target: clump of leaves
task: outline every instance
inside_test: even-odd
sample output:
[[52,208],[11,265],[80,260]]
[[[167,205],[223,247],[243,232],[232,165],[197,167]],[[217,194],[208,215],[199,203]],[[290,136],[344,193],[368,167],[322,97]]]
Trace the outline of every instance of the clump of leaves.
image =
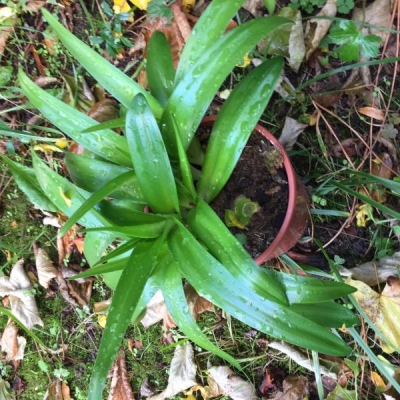
[[130,13],[121,13],[115,14],[108,4],[102,1],[101,6],[104,12],[110,19],[99,23],[98,29],[99,33],[99,36],[90,37],[91,42],[98,45],[104,44],[106,51],[109,55],[114,57],[118,55],[124,47],[131,47],[132,43],[123,36],[123,23],[130,18]]
[[354,8],[355,4],[353,0],[338,0],[336,4],[337,6],[338,12],[342,14],[347,14]]
[[301,10],[308,14],[312,14],[314,12],[315,8],[321,8],[325,5],[326,1],[327,0],[292,0],[288,7],[292,8],[294,10]]
[[381,40],[378,36],[370,34],[364,35],[357,27],[354,21],[346,20],[341,20],[333,24],[329,33],[324,40],[322,45],[335,44],[336,46],[331,55],[335,56],[344,62],[359,61],[361,57],[369,58],[373,58],[378,55],[379,47]]

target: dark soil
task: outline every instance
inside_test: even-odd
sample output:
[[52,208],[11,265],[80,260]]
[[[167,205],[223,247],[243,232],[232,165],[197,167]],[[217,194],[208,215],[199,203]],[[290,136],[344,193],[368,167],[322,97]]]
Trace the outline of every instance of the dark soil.
[[250,222],[246,227],[248,229],[229,228],[234,235],[242,234],[246,236],[245,248],[254,259],[266,250],[277,234],[283,222],[286,213],[288,201],[288,185],[283,167],[269,168],[267,164],[273,153],[277,151],[264,136],[257,132],[253,132],[246,146],[243,151],[240,159],[227,184],[211,205],[222,220],[224,220],[225,210],[234,208],[234,202],[237,197],[242,195],[259,204],[260,210],[253,215]]

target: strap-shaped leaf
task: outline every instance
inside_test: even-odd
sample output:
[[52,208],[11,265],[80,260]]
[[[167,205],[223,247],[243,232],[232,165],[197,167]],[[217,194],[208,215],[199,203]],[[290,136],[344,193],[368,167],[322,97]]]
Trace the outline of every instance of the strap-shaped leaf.
[[158,213],[170,213],[179,212],[178,196],[175,184],[174,177],[170,163],[160,131],[155,118],[145,98],[140,93],[134,99],[128,111],[126,122],[126,134],[134,168],[141,189],[144,196],[152,210]]
[[341,328],[344,324],[347,328],[359,324],[359,320],[352,311],[342,305],[338,304],[333,301],[328,301],[315,304],[297,304],[291,305],[291,309],[298,314],[303,316],[322,326],[330,328]]
[[204,53],[218,40],[225,31],[229,23],[244,2],[246,0],[213,0],[207,8],[203,12],[192,31],[191,35],[187,41],[181,55],[179,62],[175,81],[175,85],[181,81],[193,64],[203,57]]
[[106,326],[103,335],[91,378],[89,386],[88,400],[97,400],[102,398],[102,392],[108,373],[117,354],[127,327],[131,322],[132,316],[137,308],[143,291],[157,263],[158,250],[161,243],[158,239],[149,251],[145,252],[133,252],[128,261],[127,265],[123,270],[114,294],[112,298],[112,303],[109,309]]
[[293,275],[285,273],[278,273],[271,271],[268,273],[275,275],[276,280],[280,281],[284,287],[290,304],[299,303],[305,304],[310,303],[324,302],[328,300],[336,299],[347,295],[356,291],[354,287],[339,282],[328,280],[322,280],[310,277],[306,277],[297,275]]
[[[130,170],[129,168],[104,161],[67,152],[64,157],[64,160],[71,179],[76,185],[90,192],[94,192],[101,188],[105,183]],[[134,199],[141,203],[145,202],[139,185],[136,179],[132,179],[129,183],[129,185],[125,185],[119,188],[114,192],[109,194],[111,197],[119,199]]]
[[119,237],[121,234],[128,237],[135,238],[149,239],[156,238],[161,234],[165,226],[165,219],[164,221],[146,224],[142,224],[129,226],[117,226],[107,227],[91,228],[84,231],[90,232],[101,231],[110,232],[114,232],[118,234]]
[[14,162],[6,157],[0,153],[0,157],[3,162],[7,164],[18,186],[27,196],[32,203],[43,210],[51,211],[53,212],[58,210],[53,203],[49,199],[46,194],[41,188],[36,177],[35,173],[33,169]]
[[189,308],[184,292],[181,274],[177,265],[172,258],[171,264],[159,269],[161,277],[160,282],[166,305],[174,321],[182,332],[191,340],[202,348],[207,350],[226,360],[237,368],[241,369],[240,364],[231,356],[212,343],[201,330],[194,319]]
[[94,206],[111,193],[117,190],[122,186],[128,184],[136,179],[135,173],[131,169],[108,182],[97,191],[93,194],[80,206],[64,225],[60,231],[59,235],[61,236],[65,235],[68,230],[82,217],[87,213],[94,208]]
[[342,340],[321,326],[291,310],[289,306],[281,305],[250,290],[242,276],[236,277],[230,274],[226,268],[207,252],[204,248],[183,225],[178,224],[176,229],[169,235],[169,244],[174,257],[183,275],[192,285],[198,293],[239,320],[269,335],[299,346],[327,354],[338,355],[346,355],[351,351]]
[[125,118],[119,118],[115,119],[106,121],[85,129],[81,132],[83,133],[87,133],[94,132],[99,130],[110,129],[121,128],[125,126]]
[[201,176],[198,186],[198,194],[208,202],[215,198],[227,182],[247,142],[249,137],[268,103],[280,76],[283,64],[282,58],[277,57],[263,63],[249,73],[235,88],[222,107],[214,124],[206,152]]
[[[59,175],[48,167],[33,151],[32,154],[33,166],[38,181],[41,188],[58,210],[62,212],[70,218],[74,213],[85,201],[90,194],[76,187],[75,185]],[[91,208],[79,221],[83,226],[88,227],[110,226],[110,223],[99,213],[92,209]]]
[[170,46],[164,34],[159,31],[155,31],[151,37],[148,43],[146,57],[147,58],[146,71],[148,82],[152,95],[160,102],[162,106],[165,106],[172,92],[174,86],[175,72]]
[[109,160],[117,164],[128,166],[132,166],[129,154],[127,150],[126,139],[111,130],[105,130],[93,132],[89,134],[82,134],[82,130],[98,123],[96,121],[61,101],[37,86],[30,80],[22,70],[19,70],[18,78],[22,89],[31,102],[45,117],[62,131],[85,148],[105,159]]
[[254,292],[270,300],[283,304],[289,304],[283,287],[276,277],[268,273],[257,265],[209,205],[204,200],[199,199],[197,205],[188,214],[187,221],[190,228],[193,232],[206,247],[211,254],[224,265],[227,270],[240,281],[247,290]]
[[[156,117],[161,116],[162,108],[158,101],[147,92],[138,84],[113,65],[106,60],[99,54],[76,37],[71,32],[66,29],[46,10],[42,8],[43,15],[49,24],[55,32],[60,40],[79,62],[99,83],[103,87],[115,97],[119,101],[128,108],[134,96],[139,93],[143,94],[147,100]],[[83,127],[81,130],[87,128]]]
[[187,148],[209,105],[226,77],[241,60],[245,54],[249,51],[265,36],[284,24],[289,22],[285,19],[278,17],[268,17],[249,21],[228,32],[207,49],[182,78],[174,90],[163,113],[161,126],[168,152],[176,158],[177,154],[174,144],[174,125],[172,119],[175,118],[184,148]]

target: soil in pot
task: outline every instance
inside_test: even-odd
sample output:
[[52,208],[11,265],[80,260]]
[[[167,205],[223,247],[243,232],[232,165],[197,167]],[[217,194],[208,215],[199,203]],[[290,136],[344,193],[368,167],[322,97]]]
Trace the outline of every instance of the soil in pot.
[[[229,180],[222,191],[213,201],[211,205],[221,219],[225,222],[225,210],[233,210],[235,199],[242,195],[259,204],[260,208],[252,217],[245,230],[234,227],[229,228],[235,236],[245,237],[244,247],[253,258],[257,258],[273,241],[281,227],[285,217],[288,205],[288,186],[286,173],[282,165],[282,157],[280,151],[276,148],[261,134],[254,130]],[[201,142],[208,132],[203,132],[200,137]]]

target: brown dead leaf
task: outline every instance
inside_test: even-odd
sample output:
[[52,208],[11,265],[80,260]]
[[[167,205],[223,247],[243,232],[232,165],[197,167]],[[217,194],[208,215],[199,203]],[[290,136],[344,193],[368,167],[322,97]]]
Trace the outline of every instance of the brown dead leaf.
[[[316,16],[317,18],[313,18],[308,21],[306,27],[306,52],[305,59],[308,60],[313,52],[317,49],[320,43],[327,33],[331,25],[332,21],[331,17],[335,17],[337,12],[336,0],[328,0],[326,4]],[[325,19],[322,17],[329,17],[329,19]]]
[[265,374],[262,382],[259,387],[259,390],[262,395],[268,394],[267,393],[267,392],[275,389],[274,379],[270,373],[270,371],[267,367],[265,370]]
[[342,141],[338,144],[335,145],[330,148],[330,152],[333,156],[342,158],[347,157],[345,156],[351,157],[356,155],[361,156],[364,146],[360,141],[358,138],[347,138]]
[[[386,285],[381,294],[374,291],[363,282],[347,279],[346,283],[359,289],[353,295],[355,299],[366,314],[383,334],[384,334],[388,341],[398,348],[400,347],[400,327],[398,323],[400,316],[400,285],[399,278],[389,277]],[[381,339],[382,350],[388,353],[395,351]]]
[[63,268],[58,274],[57,279],[59,283],[59,290],[65,300],[71,304],[78,306],[83,307],[88,305],[91,297],[92,290],[93,278],[92,277],[84,278],[79,278],[75,280],[65,280],[77,274],[76,271],[69,268]]
[[[353,14],[352,19],[355,21],[359,21],[365,24],[365,23],[385,28],[391,28],[391,0],[376,0],[366,7],[359,8],[355,7],[353,10]],[[389,32],[380,29],[368,28],[366,33],[369,33],[378,36],[382,39],[382,43],[384,42],[389,34]]]
[[55,380],[57,381],[52,382],[46,392],[44,396],[44,400],[69,400],[71,399],[69,386],[64,382],[60,380]]
[[5,360],[8,362],[14,360],[22,360],[24,356],[24,352],[26,344],[26,339],[23,337],[17,335],[19,330],[17,326],[14,322],[10,322],[5,329],[1,337],[0,345],[2,349],[6,354]]
[[120,351],[118,357],[114,363],[112,370],[112,377],[109,395],[107,400],[134,400],[134,395],[131,386],[130,386],[128,373],[126,368],[125,355],[123,351]]
[[[57,240],[58,260],[58,264],[59,266],[64,265],[64,260],[73,252],[74,242],[73,243],[75,236],[76,238],[76,231],[78,230],[78,226],[76,224],[71,228],[69,229],[65,235],[61,237],[57,234]],[[61,223],[62,225],[62,221],[60,221]]]
[[24,270],[23,265],[24,260],[20,259],[13,267],[10,274],[10,277],[4,276],[0,277],[0,296],[9,296],[11,310],[15,317],[19,319],[22,323],[30,329],[35,325],[43,326],[43,322],[40,318],[35,299],[32,293],[32,285]]
[[309,395],[308,382],[306,377],[300,376],[288,376],[283,382],[283,392],[275,397],[276,400],[302,400]]
[[206,311],[209,311],[213,309],[213,304],[209,301],[199,295],[193,287],[189,284],[185,284],[184,288],[186,299],[188,303],[189,307],[194,319],[197,321],[198,315]]
[[38,246],[35,242],[33,246],[35,255],[36,267],[38,276],[39,284],[47,289],[49,287],[49,283],[52,279],[57,277],[58,271],[53,264],[50,259],[46,251]]
[[368,117],[373,118],[377,120],[384,121],[385,119],[385,115],[383,111],[375,107],[369,106],[365,106],[367,107],[362,107],[358,109],[359,113]]
[[297,141],[297,139],[307,126],[306,124],[301,123],[290,117],[286,117],[283,129],[279,138],[279,141],[285,149],[287,151],[291,150]]
[[264,0],[248,0],[243,4],[242,8],[243,8],[252,14],[253,16],[257,17],[261,17],[264,13],[265,9],[265,5],[263,1]]
[[115,100],[106,98],[99,101],[95,103],[89,111],[88,116],[100,123],[111,120],[119,118],[119,109],[117,104]]

